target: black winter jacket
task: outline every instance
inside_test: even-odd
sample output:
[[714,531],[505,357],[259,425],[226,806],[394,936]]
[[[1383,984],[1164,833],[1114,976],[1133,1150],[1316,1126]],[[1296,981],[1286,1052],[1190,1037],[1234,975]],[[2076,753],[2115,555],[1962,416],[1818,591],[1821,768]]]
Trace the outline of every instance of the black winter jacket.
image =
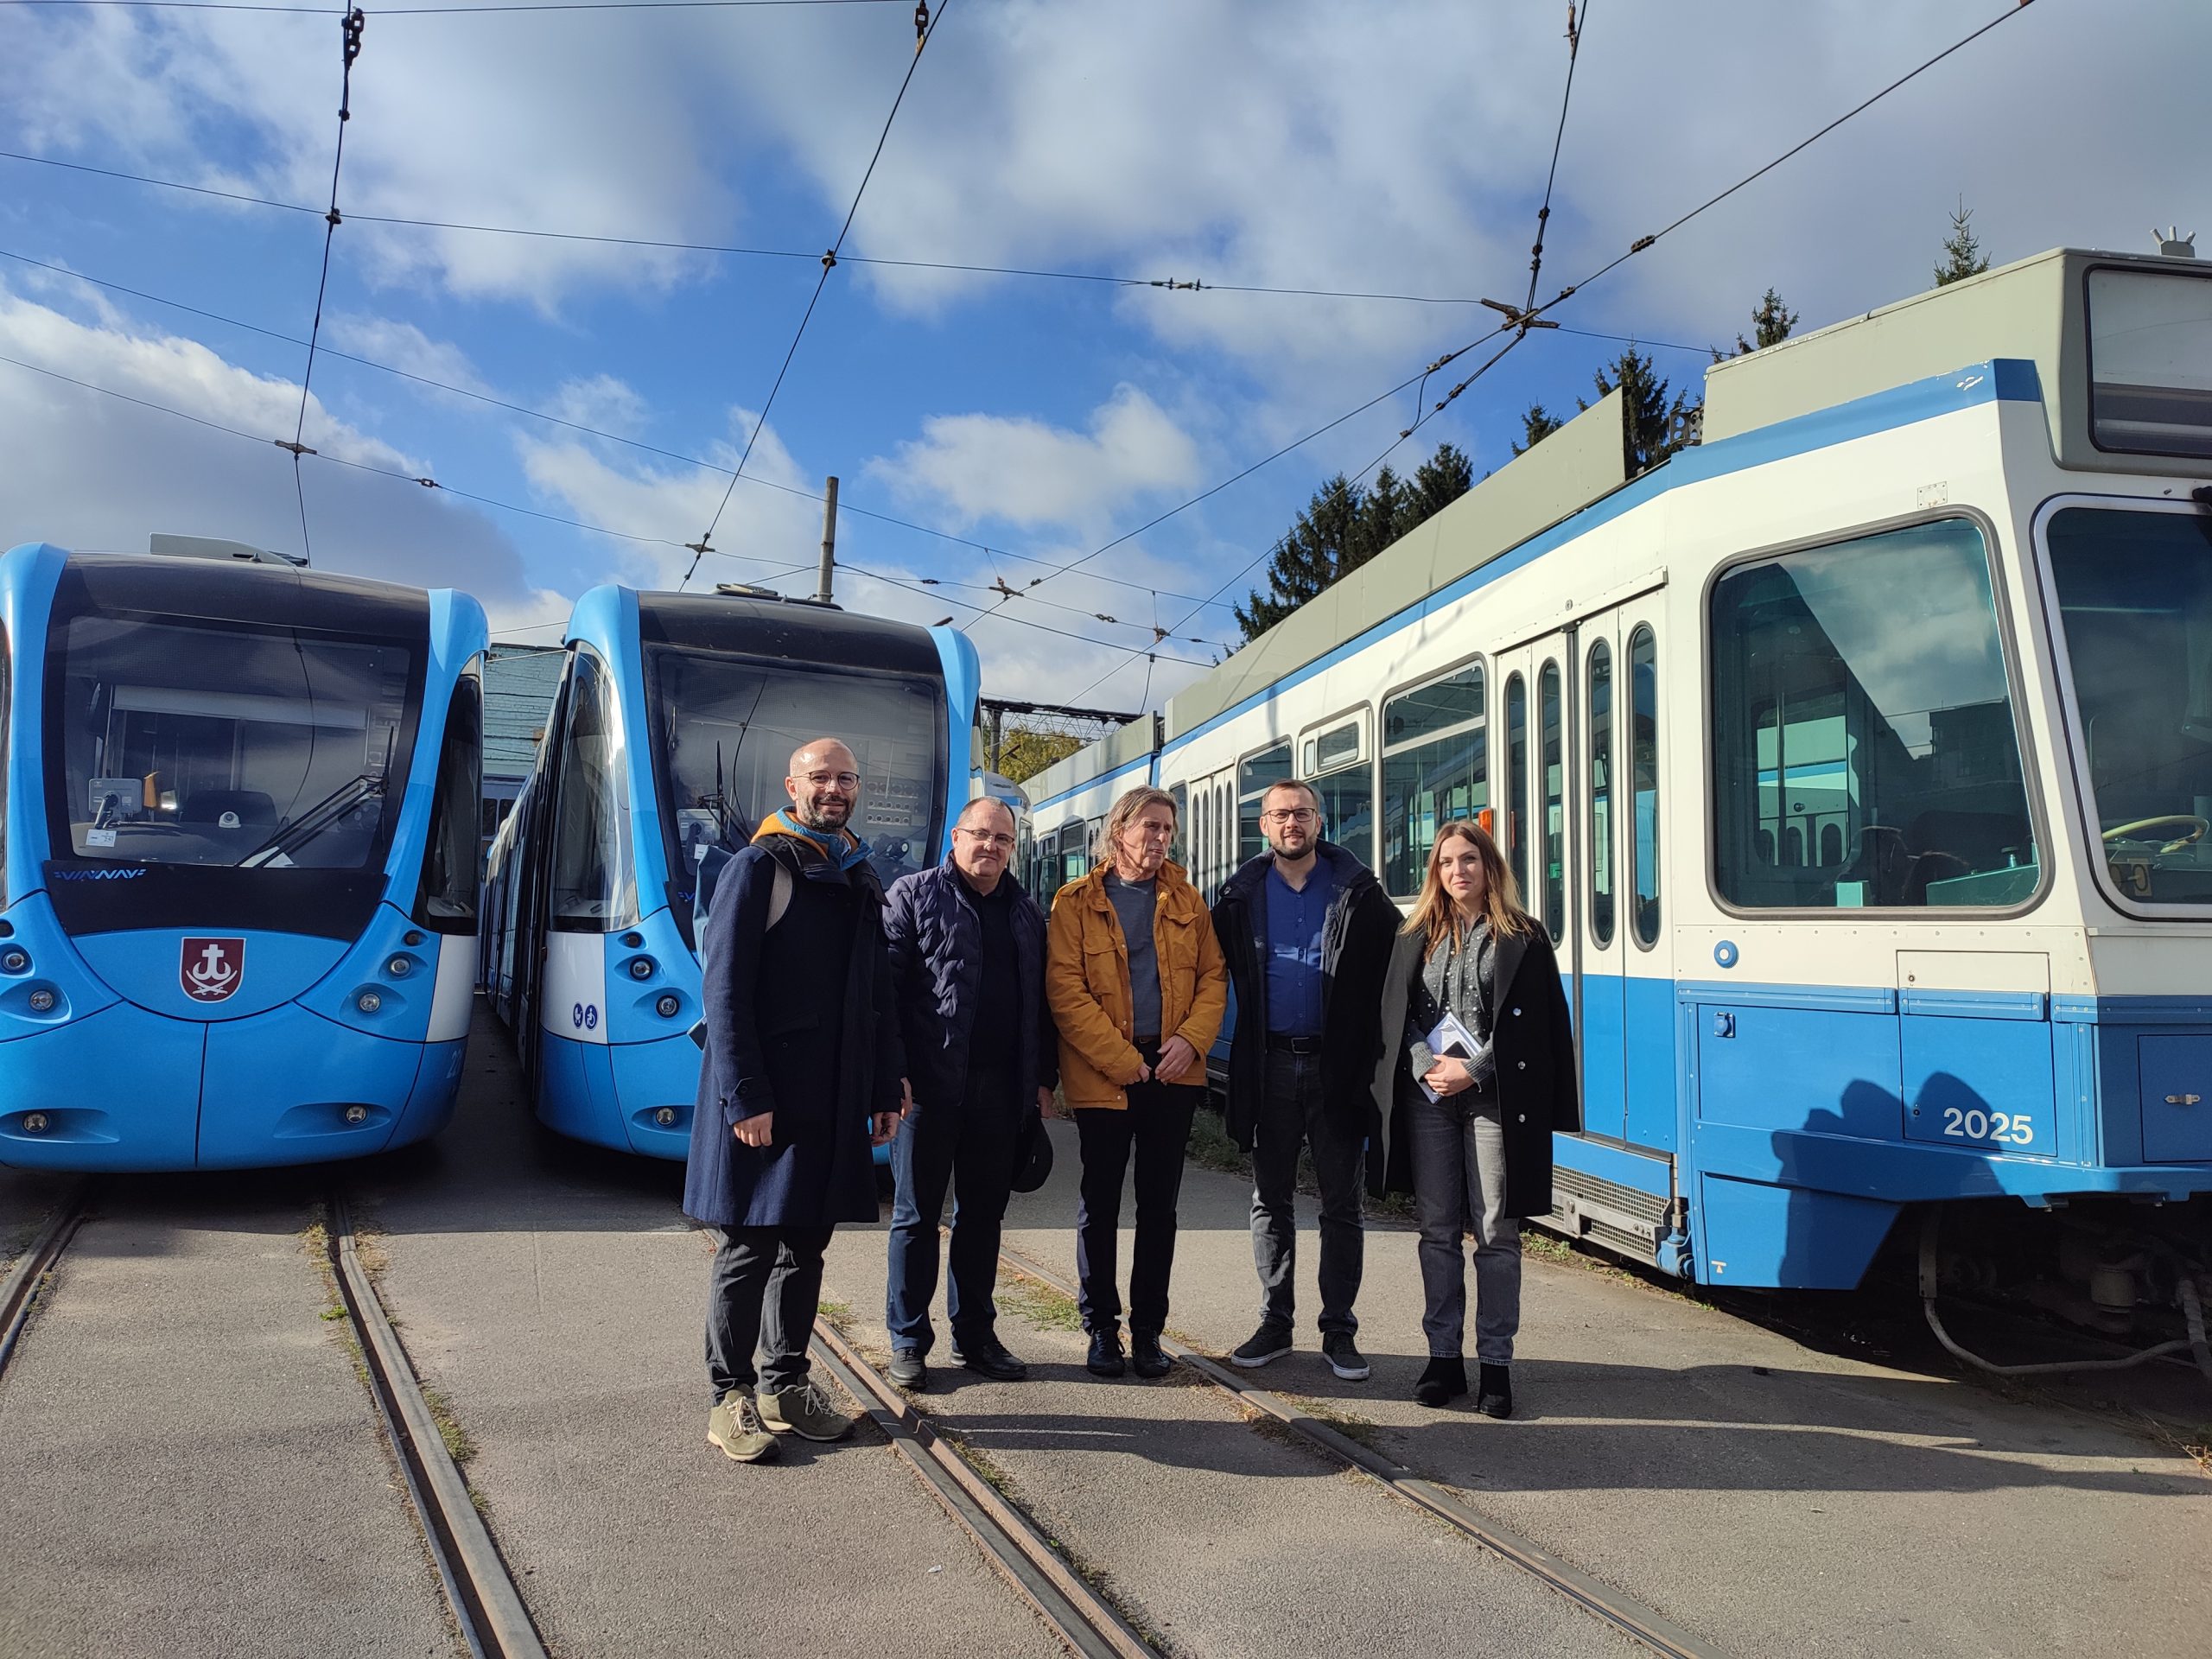
[[[1401,916],[1371,872],[1350,850],[1322,839],[1317,855],[1328,864],[1335,887],[1324,925],[1322,1069],[1324,1096],[1330,1109],[1355,1117],[1372,1132],[1370,1087],[1382,1046],[1380,988]],[[1264,881],[1274,856],[1270,852],[1248,861],[1223,885],[1211,912],[1235,991],[1236,1007],[1224,1128],[1249,1152],[1265,1091],[1267,1031]]]
[[[963,1096],[980,988],[982,925],[973,894],[949,856],[940,866],[902,876],[887,891],[885,924],[898,1014],[914,1099],[921,1105],[957,1104]],[[1011,889],[1011,926],[1018,965],[1020,1017],[1015,1098],[1026,1109],[1035,1110],[1037,1090],[1058,1083],[1058,1041],[1043,985],[1046,921],[1044,912],[1009,873],[1000,882]]]

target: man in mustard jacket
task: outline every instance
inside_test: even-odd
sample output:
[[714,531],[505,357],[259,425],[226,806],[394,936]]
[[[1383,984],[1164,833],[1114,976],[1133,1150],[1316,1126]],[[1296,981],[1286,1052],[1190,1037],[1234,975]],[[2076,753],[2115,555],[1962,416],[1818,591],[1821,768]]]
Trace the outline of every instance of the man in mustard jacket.
[[1116,1268],[1120,1196],[1133,1149],[1135,1165],[1135,1236],[1129,1295],[1130,1351],[1127,1363],[1141,1377],[1163,1376],[1171,1365],[1159,1342],[1167,1315],[1180,1181],[1192,1116],[1205,1089],[1205,1060],[1224,1015],[1228,976],[1203,899],[1166,853],[1176,830],[1176,804],[1166,791],[1143,786],[1124,792],[1108,814],[1094,871],[1059,889],[1052,906],[1046,957],[1046,995],[1059,1034],[1061,1090],[1077,1120],[1082,1162],[1078,1222],[1079,1309],[1090,1338],[1088,1370],[1103,1377],[1125,1372]]

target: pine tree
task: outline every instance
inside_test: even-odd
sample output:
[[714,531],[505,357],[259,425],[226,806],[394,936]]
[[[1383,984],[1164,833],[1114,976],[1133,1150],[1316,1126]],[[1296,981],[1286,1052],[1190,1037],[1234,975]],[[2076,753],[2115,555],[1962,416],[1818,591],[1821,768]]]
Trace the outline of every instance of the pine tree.
[[1560,428],[1566,423],[1553,416],[1541,404],[1532,403],[1522,416],[1524,430],[1522,439],[1511,444],[1512,454],[1518,456]]
[[1788,338],[1799,316],[1789,311],[1771,286],[1751,313],[1755,339],[1748,340],[1738,332],[1734,350],[1725,354],[1716,349],[1712,355],[1716,362],[1775,345]]
[[1991,264],[1970,227],[1971,210],[1966,207],[1961,196],[1958,210],[1951,217],[1951,232],[1942,245],[1946,259],[1934,270],[1935,286],[1944,286],[1986,271]]
[[1339,474],[1324,483],[1270,552],[1266,592],[1255,591],[1235,611],[1245,640],[1254,639],[1342,576],[1368,561],[1471,486],[1471,464],[1465,454],[1448,443],[1440,445],[1408,483],[1386,466],[1365,489]]
[[[1669,399],[1669,382],[1655,372],[1651,359],[1630,345],[1611,366],[1596,372],[1593,382],[1599,400],[1618,387],[1627,406],[1624,425],[1625,461],[1629,477],[1635,477],[1693,442],[1702,404],[1690,404],[1684,394]],[[1586,410],[1592,404],[1578,397],[1579,406]]]

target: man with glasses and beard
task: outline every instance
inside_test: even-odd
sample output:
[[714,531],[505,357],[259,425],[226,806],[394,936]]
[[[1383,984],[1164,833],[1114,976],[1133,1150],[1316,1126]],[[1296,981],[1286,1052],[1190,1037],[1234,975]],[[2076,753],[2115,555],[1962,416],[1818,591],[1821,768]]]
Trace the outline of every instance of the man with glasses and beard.
[[705,1353],[714,1394],[707,1438],[734,1459],[755,1463],[776,1455],[778,1432],[826,1442],[842,1439],[855,1425],[810,1379],[807,1344],[818,1302],[824,1254],[836,1223],[878,1218],[871,1147],[888,1141],[903,1109],[906,1088],[882,925],[884,894],[863,842],[848,827],[861,785],[854,753],[841,740],[821,737],[794,752],[785,783],[791,806],[771,813],[721,873],[701,938],[705,1039],[683,1207],[718,1235],[711,1279]]
[[1401,918],[1372,873],[1349,850],[1324,839],[1320,796],[1309,784],[1286,779],[1263,791],[1260,823],[1270,850],[1247,861],[1223,886],[1212,912],[1237,1005],[1224,1128],[1253,1158],[1252,1240],[1262,1294],[1259,1328],[1229,1357],[1236,1366],[1255,1370],[1292,1351],[1296,1220],[1294,1191],[1300,1147],[1310,1145],[1321,1199],[1319,1280],[1322,1351],[1338,1378],[1364,1381],[1370,1369],[1356,1345],[1353,1306],[1363,1271],[1362,1167],[1376,1113],[1370,1086],[1382,1046],[1379,989]]
[[900,877],[888,892],[886,928],[914,1103],[892,1143],[896,1192],[888,1248],[886,1322],[893,1349],[888,1375],[903,1388],[923,1389],[934,1336],[929,1313],[938,1276],[938,1225],[950,1182],[957,1184],[949,1256],[948,1313],[954,1363],[995,1381],[1020,1381],[1027,1369],[995,1336],[994,1297],[1001,1223],[1023,1145],[1051,1100],[1058,1071],[1055,1031],[1044,992],[1046,917],[1007,868],[1015,844],[1015,819],[1002,801],[983,798],[969,802],[953,829],[950,855],[939,866]]

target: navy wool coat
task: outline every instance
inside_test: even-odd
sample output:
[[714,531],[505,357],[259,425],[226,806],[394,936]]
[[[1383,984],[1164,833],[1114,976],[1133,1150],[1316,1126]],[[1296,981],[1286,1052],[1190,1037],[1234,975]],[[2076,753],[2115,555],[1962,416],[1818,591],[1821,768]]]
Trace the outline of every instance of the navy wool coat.
[[[701,940],[705,1040],[683,1204],[687,1213],[709,1226],[816,1226],[878,1219],[869,1116],[899,1109],[904,1067],[881,926],[882,887],[867,864],[841,873],[811,842],[772,835],[738,852],[723,870]],[[771,1145],[752,1148],[735,1141],[733,1125],[763,1112],[774,1114]],[[777,865],[791,878],[789,903],[772,930],[766,921]]]
[[[950,857],[936,868],[910,874],[894,882],[887,893],[885,924],[908,1076],[918,1106],[957,1106],[963,1097],[979,995],[982,925],[972,893]],[[1043,911],[1009,873],[1001,874],[1001,884],[1011,891],[1010,925],[1018,963],[1020,1022],[1015,1100],[1025,1110],[1034,1111],[1038,1089],[1058,1083],[1058,1037],[1043,988],[1046,920]]]

